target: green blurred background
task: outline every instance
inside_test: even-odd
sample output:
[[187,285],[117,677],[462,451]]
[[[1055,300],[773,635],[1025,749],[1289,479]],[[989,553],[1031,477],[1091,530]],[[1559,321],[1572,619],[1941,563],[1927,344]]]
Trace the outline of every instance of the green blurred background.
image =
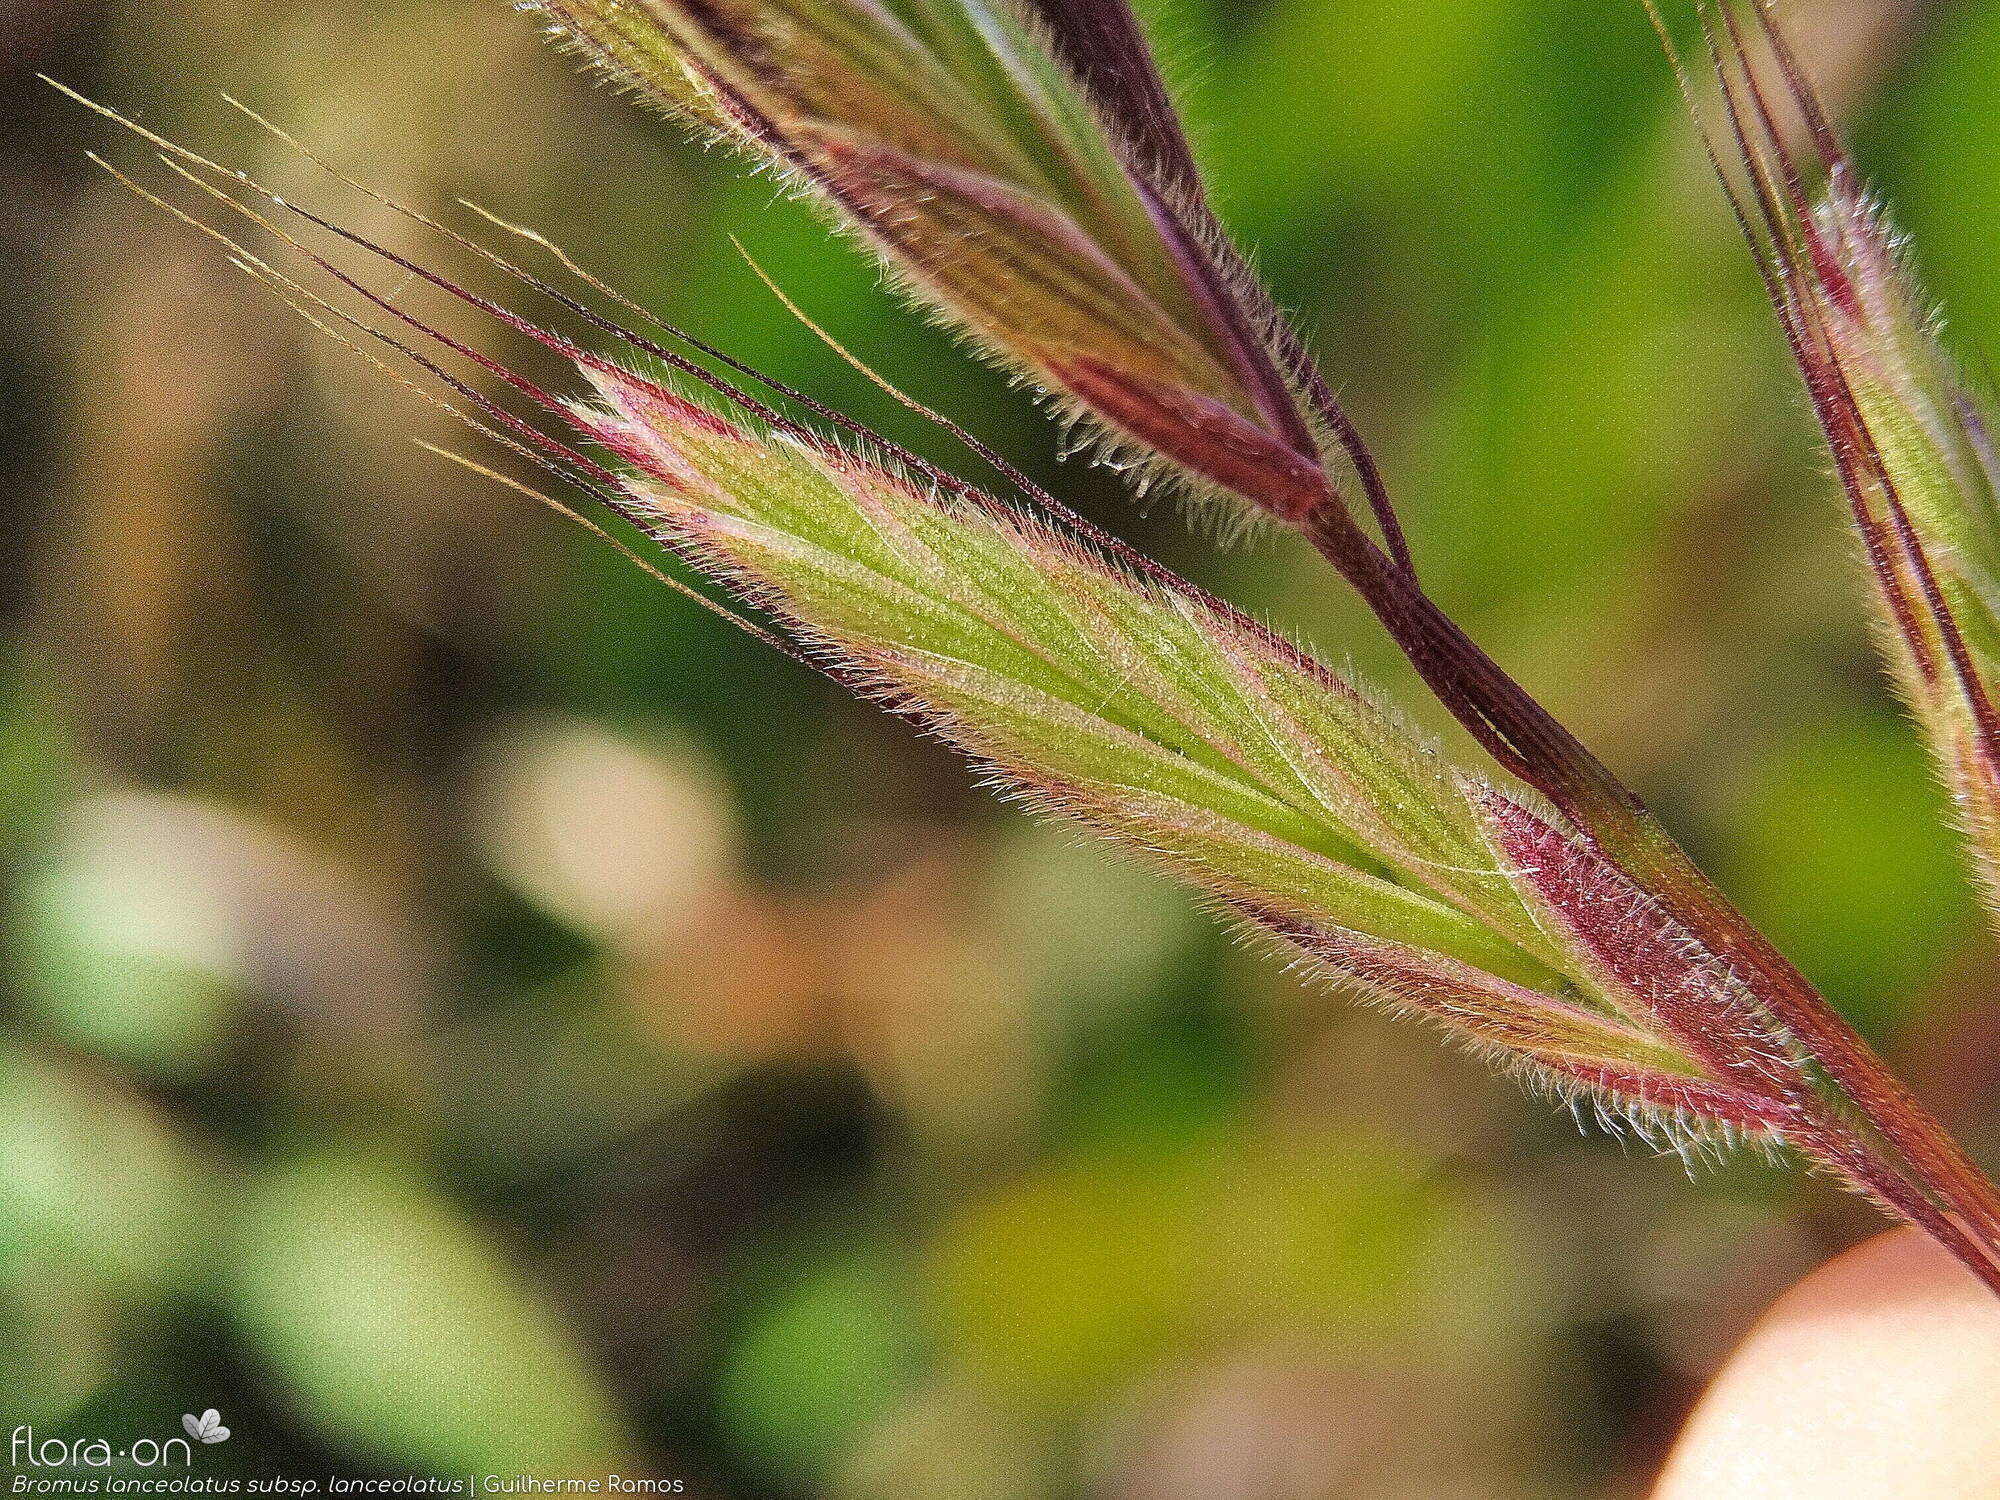
[[[1701,1176],[1594,1137],[1419,1033],[1292,984],[1233,945],[1178,891],[993,803],[950,757],[691,607],[561,520],[414,447],[464,437],[301,325],[196,239],[93,173],[81,150],[150,158],[33,80],[48,71],[408,245],[420,242],[275,149],[214,97],[229,88],[379,186],[441,213],[460,195],[544,228],[645,303],[930,452],[949,452],[797,327],[729,247],[733,233],[837,335],[1110,525],[1415,703],[1406,673],[1316,560],[1282,538],[1219,553],[1169,505],[1134,506],[1106,474],[1067,464],[1027,402],[919,326],[805,212],[585,79],[498,0],[0,0],[0,499],[6,522],[0,698],[0,1429],[128,1442],[216,1406],[235,1436],[195,1458],[199,1475],[630,1474],[680,1478],[698,1496],[1167,1500],[1634,1496],[1721,1353],[1787,1280],[1872,1227],[1866,1209],[1756,1162]],[[1989,1162],[2000,1153],[1994,965],[1923,760],[1875,675],[1856,569],[1782,354],[1635,0],[1181,0],[1149,9],[1228,215],[1313,335],[1391,473],[1433,589],[1617,766]],[[1910,228],[1965,347],[2000,349],[2000,1],[1796,0],[1793,23]]]

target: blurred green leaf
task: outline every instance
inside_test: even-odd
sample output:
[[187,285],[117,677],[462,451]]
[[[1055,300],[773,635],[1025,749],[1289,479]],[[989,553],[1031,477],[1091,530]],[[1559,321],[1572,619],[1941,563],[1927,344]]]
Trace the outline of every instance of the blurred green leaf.
[[[1133,1009],[1172,984],[1176,971],[1197,955],[1209,928],[1189,897],[1167,879],[1057,826],[1015,819],[994,840],[988,899],[1006,954],[1025,971],[1053,1026],[1067,1033],[1133,1019]],[[1051,911],[1063,913],[1062,921],[1049,921]]]
[[216,1054],[238,1012],[242,974],[242,915],[219,885],[220,871],[206,867],[190,870],[177,857],[195,852],[158,837],[167,824],[153,815],[177,810],[176,804],[136,797],[99,799],[73,804],[15,896],[19,920],[15,940],[23,998],[64,1040],[112,1058],[169,1074],[189,1073]]
[[61,1421],[93,1395],[116,1364],[111,1313],[101,1292],[80,1275],[76,1263],[60,1256],[28,1258],[10,1255],[0,1267],[0,1343],[10,1354],[0,1365],[0,1404],[11,1421],[49,1425]]
[[1353,1355],[1357,1349],[1449,1369],[1501,1357],[1528,1306],[1517,1299],[1534,1283],[1517,1260],[1510,1227],[1463,1188],[1433,1177],[1419,1156],[1378,1138],[1316,1135],[1291,1140],[1222,1134],[1165,1155],[1099,1155],[1052,1166],[971,1207],[940,1241],[933,1267],[946,1325],[959,1351],[996,1390],[1035,1409],[1084,1410],[1146,1376],[1161,1360],[1222,1342],[1299,1338]]
[[908,1389],[915,1359],[906,1292],[894,1267],[872,1257],[856,1257],[814,1267],[763,1305],[727,1356],[717,1385],[722,1418],[742,1454],[751,1465],[806,1487],[822,1482],[865,1432]]
[[82,1073],[26,1049],[0,1045],[0,1159],[8,1165],[0,1175],[0,1274],[18,1259],[45,1255],[67,1270],[84,1269],[122,1292],[167,1295],[190,1247],[189,1231],[212,1211],[211,1194],[216,1190],[188,1149],[161,1118],[113,1081]]
[[950,1344],[1004,1397],[1049,1412],[1086,1407],[1108,1396],[1149,1368],[1188,1332],[1192,1270],[1182,1261],[1172,1162],[1107,1159],[1053,1164],[968,1209],[941,1237],[934,1260],[938,1302]]
[[1948,311],[1953,340],[1974,361],[2000,347],[2000,288],[1992,273],[1996,245],[2000,245],[2000,161],[1992,150],[1990,127],[1994,110],[2000,107],[2000,76],[1992,62],[2000,47],[2000,8],[1987,3],[1943,8],[1911,82],[1887,96],[1893,123],[1905,127],[1881,144],[1892,169],[1893,200],[1913,240],[1920,269]]
[[1976,912],[1959,849],[1923,749],[1907,725],[1885,715],[1848,726],[1807,725],[1798,737],[1774,746],[1748,797],[1742,836],[1729,858],[1731,882],[1747,908],[1857,1024],[1879,1036],[1922,1007],[1924,989],[1960,945],[1977,935]]
[[310,1423],[344,1449],[379,1462],[445,1474],[522,1472],[545,1477],[600,1477],[616,1468],[633,1473],[631,1443],[589,1358],[541,1295],[485,1236],[402,1162],[348,1148],[328,1148],[267,1166],[249,1191],[241,1220],[234,1307],[246,1334]]

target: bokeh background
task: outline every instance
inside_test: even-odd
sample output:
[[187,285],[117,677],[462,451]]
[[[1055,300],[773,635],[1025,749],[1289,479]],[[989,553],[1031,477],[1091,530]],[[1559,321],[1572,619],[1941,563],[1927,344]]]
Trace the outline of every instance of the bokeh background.
[[[33,81],[48,71],[409,245],[422,243],[272,146],[215,97],[227,87],[378,185],[440,213],[462,195],[549,230],[635,297],[929,452],[950,453],[794,324],[729,247],[732,233],[845,341],[1124,534],[1415,702],[1407,674],[1314,558],[1282,538],[1228,550],[1074,463],[1025,401],[910,319],[806,212],[582,77],[501,0],[5,0],[0,5],[0,670],[0,1429],[126,1443],[216,1406],[235,1435],[194,1460],[202,1476],[654,1475],[711,1498],[1238,1500],[1636,1496],[1704,1376],[1780,1286],[1873,1225],[1835,1193],[1754,1162],[1699,1176],[1595,1137],[1416,1032],[1292,984],[1221,935],[1181,892],[992,802],[947,755],[692,607],[562,520],[413,446],[457,435],[83,162],[90,146],[143,169],[149,154]],[[1996,967],[1921,756],[1876,678],[1855,566],[1787,367],[1635,0],[1179,0],[1149,8],[1228,215],[1310,328],[1391,473],[1434,592],[1600,748],[1989,1162],[2000,1158]],[[2000,348],[2000,2],[1795,0],[1793,23],[1910,228],[1965,348]]]

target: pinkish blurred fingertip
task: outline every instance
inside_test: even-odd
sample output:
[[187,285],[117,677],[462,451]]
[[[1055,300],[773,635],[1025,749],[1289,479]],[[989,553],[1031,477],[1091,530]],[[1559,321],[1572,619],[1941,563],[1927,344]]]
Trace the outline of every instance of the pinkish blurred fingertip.
[[2000,1495],[2000,1302],[1948,1253],[1916,1231],[1901,1228],[1874,1238],[1827,1263],[1785,1294],[1753,1328],[1698,1404],[1651,1500],[1990,1500]]

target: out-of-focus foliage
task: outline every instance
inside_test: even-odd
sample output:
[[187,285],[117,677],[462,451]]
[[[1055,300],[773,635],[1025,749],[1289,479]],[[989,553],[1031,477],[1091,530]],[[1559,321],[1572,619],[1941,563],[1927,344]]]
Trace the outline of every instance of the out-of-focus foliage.
[[[1385,683],[1403,682],[1388,650],[1305,550],[1276,539],[1227,555],[1072,465],[1025,401],[897,310],[810,217],[577,76],[507,7],[482,0],[4,0],[1,269],[14,289],[0,341],[8,636],[0,694],[0,878],[7,1005],[0,1062],[0,1429],[160,1436],[213,1405],[235,1435],[199,1456],[204,1474],[618,1471],[676,1477],[710,1496],[996,1497],[1242,1495],[1584,1496],[1633,1490],[1696,1382],[1776,1285],[1869,1222],[1828,1195],[1747,1166],[1700,1181],[1589,1139],[1415,1032],[1296,988],[1157,880],[988,803],[948,756],[674,597],[588,538],[414,449],[410,435],[465,441],[266,301],[206,248],[89,173],[98,127],[30,78],[46,70],[383,233],[404,233],[311,176],[212,97],[224,85],[384,188],[438,211],[460,194],[550,231],[635,297],[934,454],[947,450],[788,319],[729,248],[730,233],[845,341],[1144,547]],[[1186,1],[1154,9],[1225,213],[1311,328],[1386,462],[1435,592],[1607,755],[1989,1160],[1995,1143],[1993,964],[1921,757],[1872,671],[1857,571],[1753,275],[1710,188],[1642,15],[1621,0]],[[1857,157],[1902,209],[1963,348],[2000,349],[1993,0],[1797,0],[1792,26],[1858,127]]]

